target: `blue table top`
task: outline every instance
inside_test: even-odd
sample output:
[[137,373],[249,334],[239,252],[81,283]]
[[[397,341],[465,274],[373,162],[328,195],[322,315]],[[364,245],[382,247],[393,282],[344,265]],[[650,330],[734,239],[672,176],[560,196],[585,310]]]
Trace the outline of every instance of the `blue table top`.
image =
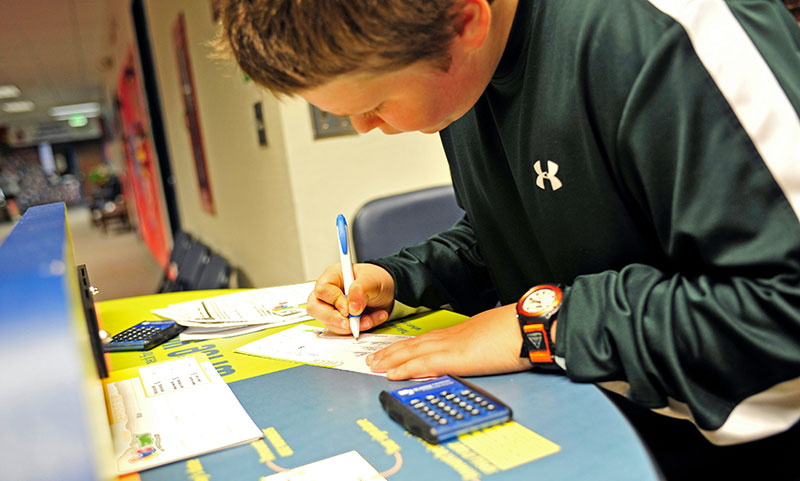
[[[383,411],[378,400],[379,391],[402,387],[412,382],[391,382],[382,377],[311,366],[301,366],[231,383],[230,387],[260,429],[275,429],[292,453],[281,457],[278,445],[265,441],[277,457],[270,463],[261,462],[258,450],[251,446],[241,446],[199,457],[203,470],[214,479],[254,479],[276,473],[276,469],[293,468],[355,449],[380,472],[389,471],[399,463],[400,469],[387,478],[392,480],[451,479],[477,479],[506,480],[530,479],[565,480],[604,479],[639,481],[658,478],[648,454],[625,419],[595,386],[574,384],[563,376],[528,372],[505,375],[470,378],[471,382],[492,393],[511,406],[515,422],[559,445],[561,451],[510,469],[486,473],[459,454],[458,446],[440,445],[444,449],[429,450],[427,444],[408,434]],[[140,473],[144,481],[189,479],[186,463],[179,462]],[[362,428],[365,419],[399,447],[400,460],[386,453],[384,447]],[[478,475],[465,478],[443,459],[451,454]]]

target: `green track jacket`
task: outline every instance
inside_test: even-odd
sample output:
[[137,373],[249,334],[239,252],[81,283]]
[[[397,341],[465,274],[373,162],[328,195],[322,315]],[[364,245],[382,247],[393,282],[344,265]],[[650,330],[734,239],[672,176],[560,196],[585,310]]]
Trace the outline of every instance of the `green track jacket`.
[[794,426],[800,418],[800,65],[800,30],[780,0],[521,0],[505,53],[489,86],[472,110],[441,133],[459,203],[467,213],[452,229],[376,262],[390,271],[396,282],[396,299],[408,305],[435,307],[448,304],[467,315],[516,300],[532,285],[557,282],[568,286],[559,316],[557,355],[571,380],[596,383],[625,394],[631,401],[665,414],[688,418],[715,444],[732,444],[763,438]]

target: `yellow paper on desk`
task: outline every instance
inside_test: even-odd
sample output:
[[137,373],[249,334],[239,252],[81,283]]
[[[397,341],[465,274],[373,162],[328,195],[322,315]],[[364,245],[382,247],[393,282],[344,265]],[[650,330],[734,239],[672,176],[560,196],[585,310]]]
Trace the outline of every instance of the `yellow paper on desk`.
[[104,383],[107,407],[111,429],[116,470],[120,474],[135,472],[252,441],[262,437],[262,433],[243,408],[231,390],[209,361],[198,356],[182,358],[114,372]]

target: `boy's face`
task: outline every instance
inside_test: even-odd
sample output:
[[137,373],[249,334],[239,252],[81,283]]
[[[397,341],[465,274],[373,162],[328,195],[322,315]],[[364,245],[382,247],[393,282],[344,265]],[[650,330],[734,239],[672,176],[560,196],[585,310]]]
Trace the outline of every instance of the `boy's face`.
[[320,87],[300,92],[301,97],[321,109],[337,115],[349,116],[356,130],[363,133],[379,127],[386,134],[414,131],[436,133],[466,113],[476,101],[485,87],[462,66],[452,65],[446,73],[430,64],[419,62],[403,69],[385,74],[353,74],[340,77]]

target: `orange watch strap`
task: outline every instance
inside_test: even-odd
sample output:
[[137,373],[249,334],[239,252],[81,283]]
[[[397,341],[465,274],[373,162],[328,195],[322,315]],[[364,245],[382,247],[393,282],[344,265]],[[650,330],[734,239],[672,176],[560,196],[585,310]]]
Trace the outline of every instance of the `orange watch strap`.
[[523,326],[523,330],[524,334],[530,342],[528,352],[528,356],[533,363],[554,363],[550,346],[550,339],[548,339],[548,334],[543,324],[539,323],[534,323]]

